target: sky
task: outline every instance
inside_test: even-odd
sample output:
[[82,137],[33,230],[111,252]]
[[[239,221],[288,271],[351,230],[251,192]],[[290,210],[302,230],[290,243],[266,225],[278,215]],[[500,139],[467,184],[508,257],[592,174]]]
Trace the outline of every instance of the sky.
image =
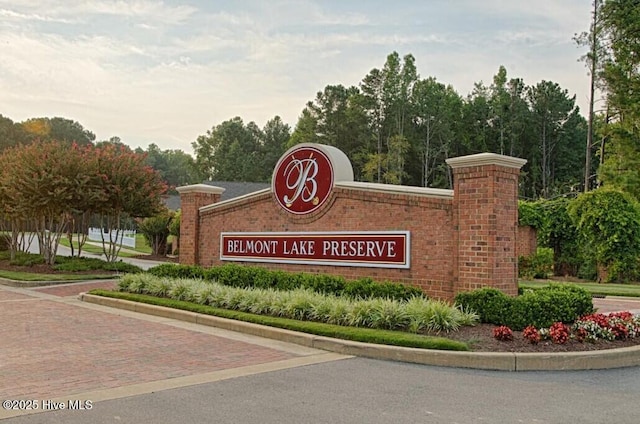
[[192,143],[211,128],[235,116],[262,126],[277,114],[293,128],[306,103],[328,85],[357,85],[373,68],[383,68],[387,55],[396,50],[400,55],[413,54],[420,78],[434,77],[440,82],[451,85],[465,98],[479,80],[489,86],[500,65],[506,66],[508,78],[517,77],[532,85],[544,80],[554,81],[576,98],[583,114],[587,111],[589,78],[584,64],[577,59],[584,53],[571,38],[589,27],[591,0],[299,0],[211,0],[195,1],[116,0],[0,0],[0,114],[17,122],[36,117],[62,117],[77,121],[103,141],[115,135],[134,149],[154,143],[162,149],[177,149],[193,154]]

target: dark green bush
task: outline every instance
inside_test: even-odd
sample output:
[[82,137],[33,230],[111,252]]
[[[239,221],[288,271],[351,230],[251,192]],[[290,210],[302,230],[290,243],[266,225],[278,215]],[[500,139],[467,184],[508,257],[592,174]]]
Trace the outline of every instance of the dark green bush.
[[[41,264],[45,263],[43,256],[36,254],[20,252],[16,252],[16,255],[14,260],[10,262],[11,265],[22,266],[29,266]],[[10,259],[10,252],[2,252],[6,253],[6,257],[3,257],[3,259]]]
[[143,271],[141,268],[131,264],[120,261],[116,262],[108,262],[98,258],[74,257],[64,257],[60,256],[56,258],[56,264],[53,268],[59,271],[71,272],[103,270],[126,273],[139,273]]
[[481,322],[490,323],[494,323],[501,326],[504,320],[505,322],[507,310],[511,302],[511,298],[501,291],[497,289],[488,287],[468,292],[461,292],[456,295],[455,299],[455,303],[472,310],[478,313]]
[[405,300],[415,296],[423,296],[423,292],[417,288],[389,282],[378,283],[368,278],[347,282],[343,277],[330,275],[298,273],[289,273],[282,271],[269,270],[261,267],[254,267],[231,264],[227,264],[206,269],[199,266],[192,266],[172,264],[163,264],[149,269],[150,273],[157,276],[175,278],[199,278],[218,282],[225,285],[244,288],[270,288],[278,290],[292,290],[298,288],[306,288],[319,293],[365,299],[374,297],[389,298],[400,300]]
[[2,234],[0,234],[0,251],[5,251],[10,249],[10,243],[7,237],[9,237]]
[[519,277],[524,279],[547,278],[553,271],[554,260],[553,259],[553,250],[549,248],[538,248],[536,254],[529,256],[519,256]]
[[151,268],[147,271],[153,275],[162,277],[177,278],[209,279],[205,277],[205,270],[203,267],[195,265],[181,265],[170,263],[166,263]]
[[578,286],[570,284],[551,284],[542,288],[534,290],[529,290],[517,297],[511,297],[494,288],[485,288],[469,292],[460,292],[455,299],[456,303],[477,312],[482,322],[508,326],[515,330],[521,330],[530,325],[540,328],[545,328],[550,326],[555,322],[573,323],[579,317],[593,312],[593,303],[589,293]]

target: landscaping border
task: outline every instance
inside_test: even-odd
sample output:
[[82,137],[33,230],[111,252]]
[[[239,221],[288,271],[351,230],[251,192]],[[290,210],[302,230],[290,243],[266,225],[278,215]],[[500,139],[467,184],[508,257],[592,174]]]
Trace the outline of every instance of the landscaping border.
[[104,297],[81,292],[78,297],[81,301],[116,308],[220,328],[348,355],[429,365],[490,370],[515,371],[534,371],[605,369],[627,367],[640,365],[640,346],[584,352],[549,353],[495,352],[466,352],[422,349],[364,343],[308,334],[186,311],[124,300]]

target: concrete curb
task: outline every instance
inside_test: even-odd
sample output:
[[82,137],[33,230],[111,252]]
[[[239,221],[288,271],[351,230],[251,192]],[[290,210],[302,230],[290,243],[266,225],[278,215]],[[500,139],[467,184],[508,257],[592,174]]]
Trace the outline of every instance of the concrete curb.
[[3,285],[11,287],[24,288],[49,287],[52,286],[76,283],[88,283],[112,280],[118,279],[120,276],[114,275],[112,276],[106,277],[103,279],[81,280],[61,280],[57,281],[45,280],[32,281],[16,280],[0,277],[0,285]]
[[603,369],[627,367],[640,365],[640,346],[597,351],[558,353],[522,353],[464,352],[421,349],[364,343],[319,336],[186,311],[124,300],[98,296],[80,292],[78,297],[81,301],[121,309],[215,327],[343,354],[370,358],[439,366],[492,370],[515,371],[531,371]]

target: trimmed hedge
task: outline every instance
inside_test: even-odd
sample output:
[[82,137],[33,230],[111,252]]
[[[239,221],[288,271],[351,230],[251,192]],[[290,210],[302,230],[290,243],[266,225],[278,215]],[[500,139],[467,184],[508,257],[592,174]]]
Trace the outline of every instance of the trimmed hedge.
[[591,295],[585,290],[573,284],[552,284],[536,290],[528,290],[516,297],[511,297],[494,288],[484,288],[469,292],[461,292],[456,295],[455,302],[465,308],[469,308],[478,314],[481,322],[508,326],[515,330],[521,330],[530,325],[540,328],[550,327],[554,322],[572,323],[580,317],[589,314],[594,311]]
[[229,264],[208,268],[194,265],[163,264],[147,270],[150,274],[161,277],[199,279],[214,281],[227,286],[246,288],[257,288],[283,290],[293,290],[299,288],[306,288],[319,293],[365,299],[376,298],[388,298],[398,300],[407,300],[415,296],[426,297],[424,293],[418,288],[397,283],[387,282],[376,282],[370,278],[364,278],[348,282],[344,277],[321,274],[290,273],[265,269],[266,268]]

